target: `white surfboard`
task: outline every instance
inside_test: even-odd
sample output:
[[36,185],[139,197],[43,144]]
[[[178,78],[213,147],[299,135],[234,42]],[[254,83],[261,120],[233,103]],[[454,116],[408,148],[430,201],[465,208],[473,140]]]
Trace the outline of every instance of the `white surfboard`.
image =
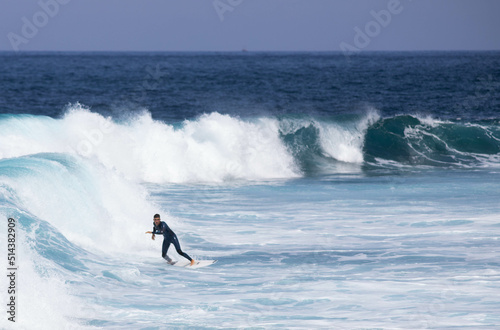
[[217,262],[217,260],[204,260],[196,261],[194,265],[190,266],[190,262],[186,260],[187,261],[182,260],[175,263],[173,266],[179,267],[192,268],[200,268],[208,266],[213,264]]

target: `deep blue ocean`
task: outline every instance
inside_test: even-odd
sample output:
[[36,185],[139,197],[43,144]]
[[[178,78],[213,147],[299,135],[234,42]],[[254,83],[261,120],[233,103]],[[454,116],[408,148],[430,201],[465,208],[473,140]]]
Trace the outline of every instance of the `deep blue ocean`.
[[[2,256],[7,269],[7,218],[16,219],[17,319],[14,325],[3,309],[0,327],[7,329],[171,329],[176,328],[315,329],[494,329],[500,326],[500,52],[370,52],[346,56],[336,53],[14,53],[0,53],[0,207]],[[197,260],[218,259],[215,265],[197,269],[171,267],[161,257],[161,237],[151,241],[152,217],[157,212],[178,235],[182,249]],[[3,307],[8,300],[6,276],[0,285]],[[177,261],[182,259],[171,246],[168,254]]]

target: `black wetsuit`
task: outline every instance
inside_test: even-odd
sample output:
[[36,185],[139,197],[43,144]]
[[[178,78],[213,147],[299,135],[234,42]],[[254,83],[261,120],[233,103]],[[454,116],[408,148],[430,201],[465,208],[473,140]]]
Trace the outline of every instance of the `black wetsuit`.
[[153,234],[163,234],[164,238],[162,248],[162,257],[169,261],[167,254],[167,252],[171,243],[174,245],[178,254],[181,255],[190,261],[193,259],[189,255],[182,251],[177,237],[176,235],[169,227],[164,221],[161,221],[159,226],[156,226],[153,222]]

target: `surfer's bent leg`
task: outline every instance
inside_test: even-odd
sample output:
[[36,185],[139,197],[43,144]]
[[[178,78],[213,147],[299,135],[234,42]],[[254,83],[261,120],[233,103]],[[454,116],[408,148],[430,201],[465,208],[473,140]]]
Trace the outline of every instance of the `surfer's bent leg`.
[[162,246],[162,258],[166,259],[169,262],[173,261],[167,256],[167,254],[171,241],[170,240],[164,237],[163,243]]
[[182,251],[178,240],[176,235],[174,234],[171,241],[174,245],[178,254],[181,255],[190,261],[192,261],[192,259],[189,255]]

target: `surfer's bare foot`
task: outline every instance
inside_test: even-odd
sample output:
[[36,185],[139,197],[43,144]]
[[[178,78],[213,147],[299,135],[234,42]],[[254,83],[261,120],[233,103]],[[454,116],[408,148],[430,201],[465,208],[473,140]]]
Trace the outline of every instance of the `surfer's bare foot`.
[[191,266],[193,266],[195,264],[195,260],[193,259],[192,258],[190,265]]

